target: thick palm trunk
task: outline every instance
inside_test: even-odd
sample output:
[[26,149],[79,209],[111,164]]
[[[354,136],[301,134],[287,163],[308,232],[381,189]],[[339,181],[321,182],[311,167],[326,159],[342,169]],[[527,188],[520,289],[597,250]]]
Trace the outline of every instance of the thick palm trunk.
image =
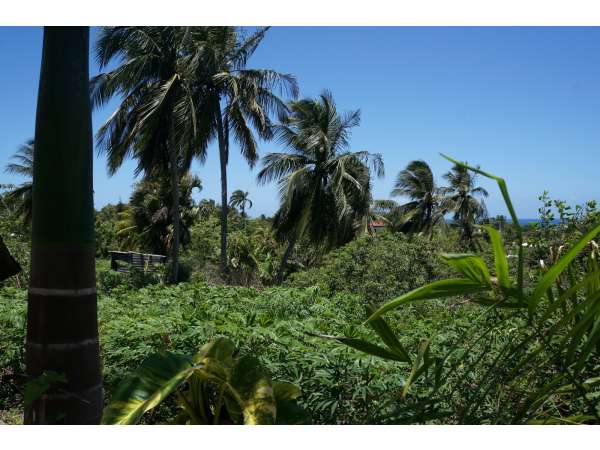
[[171,149],[170,154],[170,168],[172,197],[172,220],[173,224],[172,251],[172,261],[171,282],[176,284],[178,280],[179,262],[180,229],[180,193],[179,176],[176,155],[174,149]]
[[228,203],[227,180],[227,171],[228,155],[227,140],[225,134],[229,131],[223,127],[223,122],[219,111],[217,123],[218,123],[218,138],[220,162],[221,188],[221,214],[220,259],[220,269],[221,275],[225,278],[227,275],[227,242],[228,220]]
[[282,256],[281,262],[278,271],[277,276],[277,280],[280,284],[283,281],[285,270],[287,266],[287,262],[292,252],[296,242],[296,238],[295,236],[290,239],[287,247]]
[[33,187],[33,213],[30,281],[28,295],[26,351],[26,370],[29,378],[34,379],[51,370],[64,375],[65,382],[55,384],[25,409],[24,423],[29,424],[60,423],[71,424],[97,424],[101,419],[103,396],[100,366],[95,278],[94,210],[93,205],[91,117],[88,84],[88,59],[89,31],[87,27],[45,27],[36,121]]

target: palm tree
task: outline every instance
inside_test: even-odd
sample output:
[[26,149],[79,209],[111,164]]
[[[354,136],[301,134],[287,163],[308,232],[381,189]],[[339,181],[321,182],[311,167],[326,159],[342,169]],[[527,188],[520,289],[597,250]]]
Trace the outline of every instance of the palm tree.
[[253,128],[262,140],[272,139],[271,115],[282,117],[287,113],[286,103],[276,94],[277,89],[280,95],[287,94],[293,98],[297,98],[298,90],[296,80],[292,75],[279,73],[268,69],[247,69],[248,61],[264,37],[268,28],[262,28],[246,37],[237,27],[197,27],[190,30],[186,38],[192,69],[195,74],[195,92],[197,100],[197,117],[204,125],[202,132],[202,140],[204,147],[216,137],[219,151],[221,179],[221,246],[220,265],[221,273],[225,276],[227,268],[228,191],[227,184],[227,167],[230,151],[230,132],[238,144],[242,155],[252,169],[258,158],[257,142],[252,131]]
[[[144,251],[161,254],[168,254],[175,240],[171,209],[171,186],[168,179],[160,178],[158,179],[146,179],[136,184],[130,199],[128,213],[122,216],[118,226],[118,234],[125,239],[133,234],[137,237],[136,242]],[[179,206],[181,217],[179,231],[179,241],[183,246],[190,242],[190,228],[196,218],[196,211],[192,197],[193,189],[202,190],[201,179],[188,173],[182,176],[178,184],[180,189]]]
[[461,228],[461,240],[465,241],[473,246],[473,235],[474,225],[478,220],[487,216],[487,211],[483,198],[479,199],[477,197],[487,197],[488,193],[484,188],[476,186],[477,175],[463,166],[456,165],[443,177],[448,181],[449,186],[441,189],[445,196],[444,204],[448,211],[452,211],[454,220]]
[[258,175],[258,182],[264,184],[275,180],[279,183],[280,206],[274,218],[273,225],[279,242],[287,241],[288,245],[283,255],[277,279],[282,280],[287,261],[297,241],[305,236],[314,244],[330,247],[345,243],[353,237],[356,231],[356,225],[368,212],[371,201],[370,166],[378,176],[383,176],[383,163],[380,154],[370,154],[366,151],[348,152],[351,129],[360,124],[360,111],[352,111],[342,116],[338,112],[331,93],[325,90],[317,99],[305,99],[290,103],[291,114],[273,128],[279,143],[288,149],[288,153],[270,153],[263,158],[263,166]]
[[436,186],[432,171],[427,163],[421,160],[416,160],[409,163],[405,169],[399,172],[395,182],[394,188],[391,193],[392,196],[403,196],[408,197],[411,201],[400,206],[401,221],[402,229],[406,231],[429,233],[431,238],[433,235],[433,230],[436,224],[443,220],[444,212],[441,207],[442,201],[441,193],[440,189]]
[[235,190],[232,194],[230,198],[230,203],[229,203],[231,207],[240,207],[241,211],[242,218],[246,218],[245,210],[248,205],[248,209],[252,208],[253,204],[249,197],[249,192],[240,190]]
[[30,139],[18,149],[12,158],[16,162],[8,164],[5,169],[5,173],[17,174],[29,179],[19,186],[9,191],[5,195],[5,199],[16,206],[16,212],[18,216],[22,217],[23,223],[27,226],[31,223],[32,205],[32,184],[31,180],[33,176],[33,168],[34,140]]
[[[36,118],[32,203],[31,272],[28,292],[27,333],[25,355],[27,377],[31,380],[42,378],[51,387],[25,409],[24,420],[26,424],[62,423],[71,424],[96,424],[100,422],[104,400],[100,365],[95,278],[95,238],[94,233],[92,129],[89,90],[89,29],[85,27],[45,27],[44,32],[42,59]],[[65,378],[60,382],[51,376],[52,372]]]
[[96,57],[101,68],[106,67],[113,59],[119,61],[119,66],[111,71],[99,74],[91,80],[91,94],[94,107],[99,107],[115,96],[120,96],[121,102],[118,108],[100,128],[97,133],[97,141],[100,151],[107,153],[109,174],[114,174],[128,156],[137,160],[136,176],[142,172],[147,178],[158,177],[169,174],[172,190],[172,221],[175,232],[172,248],[172,283],[177,280],[179,253],[180,220],[179,201],[180,191],[178,183],[182,173],[188,172],[193,156],[204,158],[206,149],[198,139],[203,125],[197,122],[195,100],[191,90],[191,81],[188,65],[189,57],[181,46],[187,29],[175,27],[103,27],[96,44]]

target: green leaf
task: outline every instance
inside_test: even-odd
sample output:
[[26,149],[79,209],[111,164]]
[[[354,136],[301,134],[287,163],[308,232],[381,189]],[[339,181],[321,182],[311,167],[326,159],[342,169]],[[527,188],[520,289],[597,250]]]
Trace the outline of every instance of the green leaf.
[[464,275],[471,280],[481,284],[491,286],[490,274],[486,265],[482,258],[476,255],[470,254],[442,254],[441,256],[443,260],[456,270]]
[[496,229],[490,226],[482,226],[482,228],[486,230],[490,238],[495,260],[495,271],[499,286],[505,289],[510,289],[509,267],[501,235]]
[[403,398],[407,395],[412,385],[429,367],[434,360],[429,358],[429,349],[430,339],[423,339],[419,344],[418,349],[417,356],[413,364],[410,375],[404,385],[402,393]]
[[404,304],[419,300],[442,298],[475,293],[489,290],[489,286],[474,281],[469,279],[445,279],[428,284],[407,293],[397,298],[382,306],[367,319],[367,323],[372,321],[384,314]]
[[234,365],[229,383],[231,393],[233,393],[243,410],[244,424],[275,424],[276,414],[276,404],[271,379],[257,359],[251,356],[245,355],[238,359],[236,364]]
[[38,399],[54,385],[67,382],[65,375],[62,373],[58,373],[54,371],[45,371],[42,375],[26,383],[24,391],[24,404],[27,406],[31,404]]
[[444,154],[441,154],[442,157],[455,164],[468,168],[468,169],[485,177],[496,181],[501,192],[505,203],[509,211],[512,220],[512,224],[516,232],[519,246],[518,251],[519,255],[518,262],[518,274],[517,287],[519,292],[522,293],[523,287],[523,269],[524,267],[522,239],[522,229],[508,192],[507,186],[505,180],[502,178],[483,171],[480,169],[458,161]]
[[301,389],[292,383],[280,381],[275,381],[273,384],[273,390],[276,403],[276,423],[279,425],[297,425],[312,424],[311,415],[303,408],[298,405],[297,400],[302,394]]
[[335,340],[343,344],[367,354],[391,360],[402,362],[411,362],[407,355],[402,355],[371,343],[369,342],[358,339],[345,337],[339,337],[327,335],[320,335],[308,333],[310,335],[326,339]]
[[210,358],[219,361],[226,366],[231,366],[233,362],[233,357],[236,352],[235,344],[229,339],[224,337],[218,337],[202,346],[198,353],[193,358],[193,362],[197,364],[201,363],[204,358]]
[[[411,361],[409,354],[396,337],[387,323],[382,317],[379,317],[367,323],[377,334],[383,341],[390,350],[400,356],[405,361],[410,363]],[[370,305],[366,308],[369,314],[373,314],[376,310],[374,306]]]
[[600,231],[600,224],[599,224],[587,233],[574,245],[553,265],[549,269],[543,276],[537,285],[530,297],[529,302],[531,310],[535,309],[535,308],[545,293],[555,281],[583,249]]
[[171,353],[153,355],[146,359],[139,368],[120,385],[115,392],[109,404],[105,409],[102,420],[102,424],[134,424],[138,422],[145,412],[155,407],[161,402],[190,376],[194,369],[191,359],[188,357]]

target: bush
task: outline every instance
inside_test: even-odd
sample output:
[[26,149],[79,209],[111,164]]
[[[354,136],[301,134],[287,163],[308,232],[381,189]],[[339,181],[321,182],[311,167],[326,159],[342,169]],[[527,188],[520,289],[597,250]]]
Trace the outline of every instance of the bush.
[[96,275],[98,292],[108,294],[117,289],[127,290],[144,287],[154,284],[159,284],[163,278],[163,274],[159,273],[145,273],[141,271],[133,269],[131,272],[127,273],[118,272],[111,269],[110,265],[110,261],[104,260],[96,260]]
[[364,301],[379,303],[413,289],[442,276],[446,270],[441,264],[438,255],[440,250],[436,246],[436,242],[417,235],[409,236],[399,233],[385,233],[374,236],[363,236],[326,256],[321,266],[293,274],[288,281],[288,285],[296,287],[318,286],[325,296],[340,292],[349,292],[359,295]]

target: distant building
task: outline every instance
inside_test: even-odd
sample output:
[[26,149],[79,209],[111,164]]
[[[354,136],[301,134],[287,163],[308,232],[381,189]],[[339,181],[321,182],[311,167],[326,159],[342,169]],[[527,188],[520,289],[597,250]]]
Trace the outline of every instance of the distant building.
[[384,231],[387,226],[387,224],[385,221],[381,220],[375,220],[371,222],[371,225],[375,233],[379,233],[383,231]]

